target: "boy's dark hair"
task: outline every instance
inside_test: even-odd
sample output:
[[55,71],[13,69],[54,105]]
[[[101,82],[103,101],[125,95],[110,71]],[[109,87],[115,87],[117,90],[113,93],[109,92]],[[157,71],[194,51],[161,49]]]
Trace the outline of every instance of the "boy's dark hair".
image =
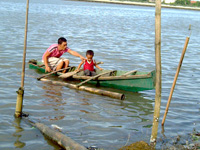
[[63,42],[67,42],[66,38],[62,37],[61,36],[58,40],[58,44],[62,44]]
[[90,55],[94,56],[94,54],[93,50],[87,50],[86,55]]

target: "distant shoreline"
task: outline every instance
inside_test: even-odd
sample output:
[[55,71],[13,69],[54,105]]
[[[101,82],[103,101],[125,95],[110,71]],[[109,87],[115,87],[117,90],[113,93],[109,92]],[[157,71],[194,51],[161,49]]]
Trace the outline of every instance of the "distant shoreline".
[[[155,3],[148,3],[138,2],[126,1],[110,0],[70,0],[73,1],[83,1],[92,2],[107,3],[117,4],[130,5],[145,6],[151,7],[155,7]],[[200,11],[200,8],[198,7],[193,7],[179,6],[175,6],[164,4],[162,4],[162,8],[169,8],[180,9],[193,10]]]

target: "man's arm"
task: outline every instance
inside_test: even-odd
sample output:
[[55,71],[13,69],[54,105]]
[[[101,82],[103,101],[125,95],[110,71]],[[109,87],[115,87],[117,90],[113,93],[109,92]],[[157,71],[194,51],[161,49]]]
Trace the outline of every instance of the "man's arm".
[[80,57],[80,58],[82,61],[86,59],[85,58],[77,52],[70,49],[69,48],[68,53],[69,53],[74,56],[79,57]]
[[48,65],[48,57],[50,54],[51,53],[47,51],[44,56],[44,57],[45,71],[47,72],[51,72],[51,69]]

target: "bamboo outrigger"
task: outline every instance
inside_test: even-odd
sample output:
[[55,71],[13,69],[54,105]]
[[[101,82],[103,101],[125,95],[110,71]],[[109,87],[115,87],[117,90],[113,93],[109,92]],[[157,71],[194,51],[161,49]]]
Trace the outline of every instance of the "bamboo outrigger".
[[[98,77],[93,79],[87,82],[93,84],[97,84],[98,86],[107,87],[123,90],[128,91],[136,92],[141,91],[154,89],[155,87],[155,71],[147,72],[140,72],[135,70],[131,71],[110,71],[111,72],[106,74],[110,70],[105,70],[101,71],[97,70],[97,74],[103,73],[105,72],[102,76],[98,76]],[[45,73],[45,67],[42,62],[39,62],[35,60],[33,61],[29,61],[29,68],[32,69],[36,69],[43,73]],[[69,80],[81,80],[81,81],[89,79],[93,77],[83,75],[83,72],[78,72],[69,78]],[[76,70],[76,67],[72,67],[66,71],[68,72],[68,73]],[[57,75],[61,76],[64,73],[58,72],[57,71]]]

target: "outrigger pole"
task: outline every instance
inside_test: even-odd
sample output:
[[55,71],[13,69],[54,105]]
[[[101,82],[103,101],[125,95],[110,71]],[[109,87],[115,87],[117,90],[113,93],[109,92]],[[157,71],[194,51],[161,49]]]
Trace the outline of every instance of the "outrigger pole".
[[154,146],[156,143],[157,136],[159,121],[160,112],[161,96],[161,0],[156,0],[155,13],[155,54],[156,72],[156,78],[155,95],[155,102],[154,111],[153,122],[152,131],[150,141]]
[[23,55],[22,71],[21,78],[21,87],[18,89],[17,94],[18,94],[17,97],[16,108],[15,113],[15,117],[17,117],[17,118],[22,116],[23,99],[24,91],[24,82],[25,72],[26,54],[27,40],[27,36],[28,22],[28,18],[29,4],[29,0],[27,0],[26,13],[25,28],[24,44]]

